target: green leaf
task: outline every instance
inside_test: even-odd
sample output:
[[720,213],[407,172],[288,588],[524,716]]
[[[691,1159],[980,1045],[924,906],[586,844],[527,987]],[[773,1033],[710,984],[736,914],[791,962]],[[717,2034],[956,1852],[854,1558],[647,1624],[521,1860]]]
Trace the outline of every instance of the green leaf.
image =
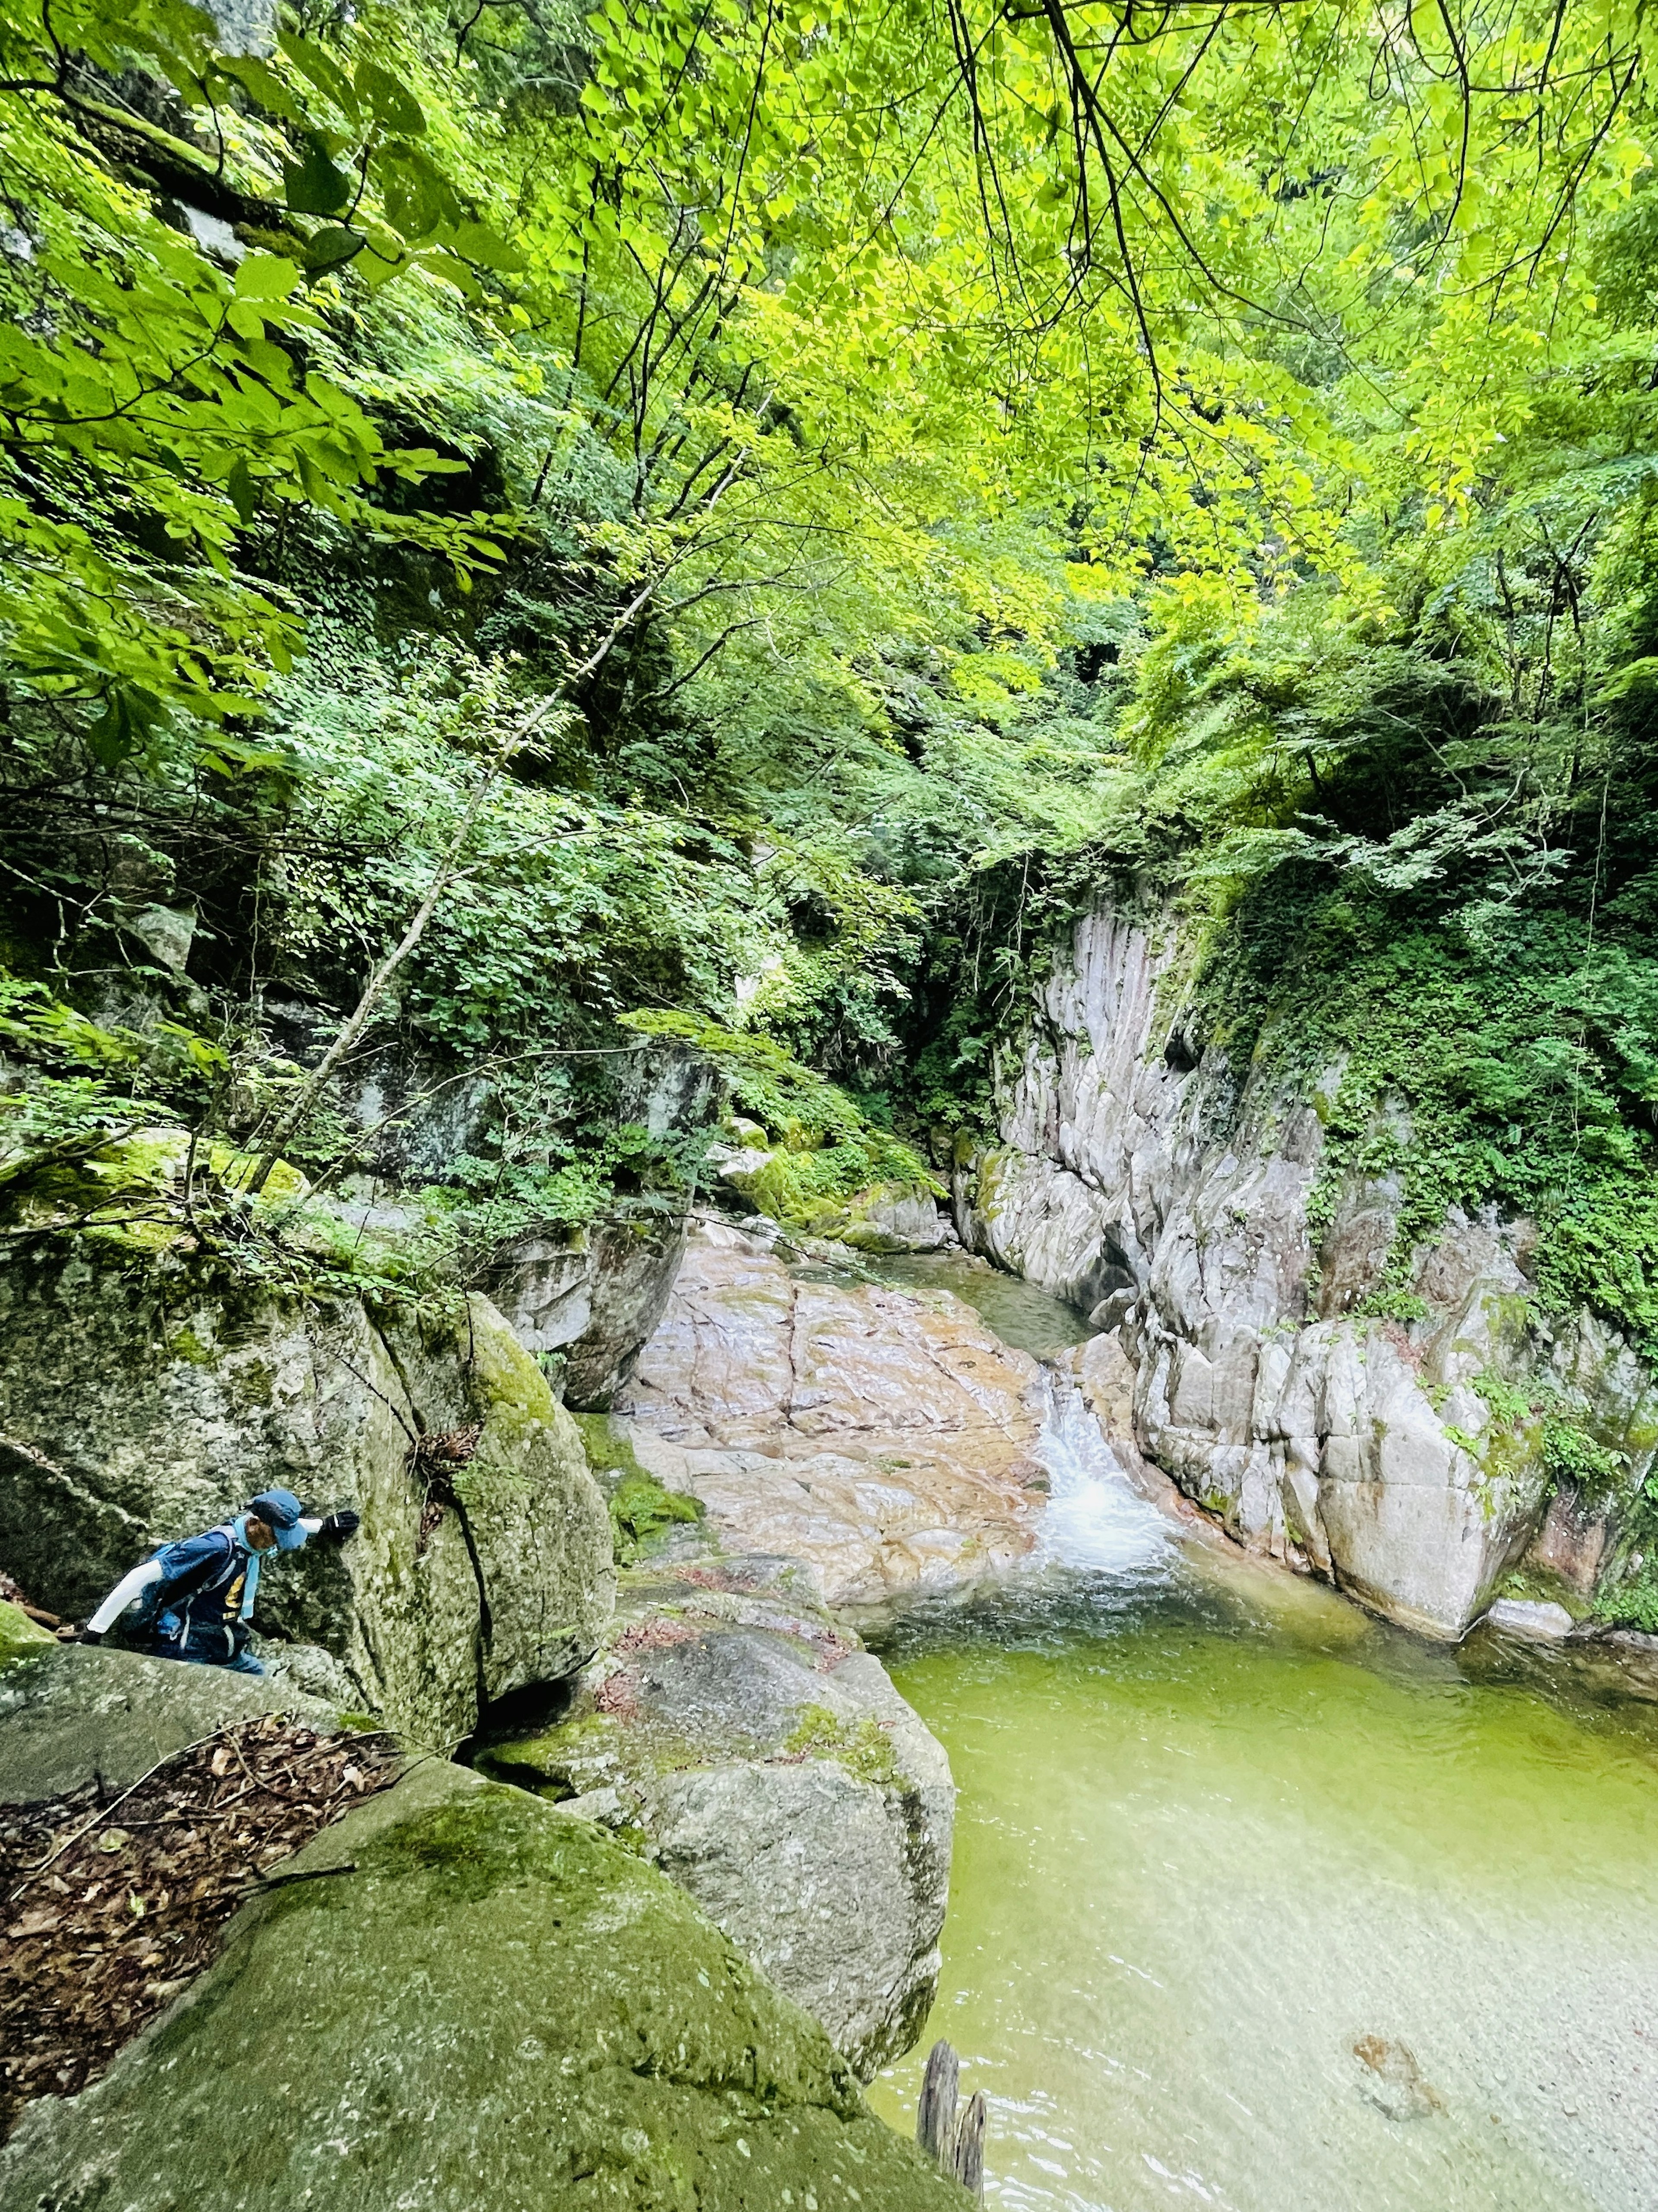
[[518,273],[527,266],[524,254],[485,224],[463,222],[453,226],[444,242],[463,258],[479,265],[505,273]]
[[378,62],[369,58],[360,64],[355,73],[355,88],[360,98],[368,103],[377,121],[386,129],[404,137],[418,137],[427,130],[426,118],[416,99],[402,81]]
[[165,718],[159,700],[150,692],[137,685],[112,686],[106,695],[104,713],[87,729],[87,744],[95,761],[106,769],[114,770],[143,749]]
[[319,44],[294,33],[283,33],[277,40],[281,51],[319,90],[355,124],[360,120],[361,110],[357,96],[349,79],[325,50]]
[[301,162],[283,164],[285,197],[290,211],[323,216],[340,214],[352,203],[356,181],[337,167],[322,141],[313,135],[308,138]]
[[240,87],[262,110],[282,121],[297,125],[304,123],[303,112],[282,78],[265,60],[253,56],[221,57],[216,65],[217,74]]
[[288,298],[296,286],[300,272],[295,263],[284,257],[263,253],[250,254],[236,270],[234,290],[238,299],[280,301]]
[[361,252],[366,241],[361,234],[343,227],[331,226],[316,233],[306,246],[306,267],[308,274],[316,275],[341,266],[353,259]]
[[236,509],[239,519],[244,528],[250,526],[256,515],[258,504],[253,482],[244,459],[238,459],[227,480],[226,489]]

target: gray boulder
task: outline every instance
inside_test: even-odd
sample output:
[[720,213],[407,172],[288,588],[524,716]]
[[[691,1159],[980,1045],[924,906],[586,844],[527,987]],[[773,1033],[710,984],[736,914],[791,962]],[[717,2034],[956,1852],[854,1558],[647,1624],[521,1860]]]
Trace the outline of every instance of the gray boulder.
[[773,1983],[819,2020],[864,2080],[915,2042],[933,1999],[949,1881],[954,1795],[945,1753],[892,1686],[880,1663],[832,1625],[805,1575],[791,1561],[749,1558],[641,1570],[626,1577],[617,1618],[568,1719],[545,1734],[494,1746],[481,1759],[491,1771],[562,1797],[612,1826],[638,1834],[657,1861]]
[[31,2105],[0,2159],[2,2212],[36,2212],[43,2202],[84,2212],[162,2212],[234,2203],[240,2212],[473,2212],[483,2206],[550,2212],[604,2205],[621,2212],[768,2212],[857,2203],[862,2212],[945,2212],[968,2200],[915,2149],[876,2120],[823,2031],[759,1978],[681,1891],[589,1823],[441,1762],[426,1762],[315,1840],[295,1868],[352,1871],[290,1884],[243,1910],[216,1966],[79,2098]]
[[543,1360],[556,1359],[566,1401],[580,1410],[608,1410],[666,1307],[686,1248],[683,1218],[600,1223],[566,1241],[543,1235],[525,1237],[510,1246],[493,1266],[488,1280],[491,1294],[525,1348]]
[[1491,1626],[1536,1640],[1558,1640],[1570,1637],[1575,1626],[1572,1614],[1558,1603],[1515,1599],[1498,1599],[1484,1617]]
[[[355,1506],[363,1528],[346,1547],[314,1546],[276,1565],[263,1577],[258,1626],[290,1642],[322,1646],[341,1663],[361,1705],[421,1741],[447,1745],[471,1730],[482,1701],[573,1670],[593,1647],[613,1601],[609,1520],[573,1424],[494,1307],[477,1294],[441,1314],[373,1313],[358,1299],[308,1303],[172,1262],[163,1254],[154,1263],[97,1267],[81,1259],[13,1266],[0,1285],[0,1559],[39,1601],[65,1616],[82,1616],[155,1545],[214,1523],[273,1482],[292,1487],[309,1504]],[[477,1430],[476,1448],[459,1462],[413,1457],[419,1437]]]

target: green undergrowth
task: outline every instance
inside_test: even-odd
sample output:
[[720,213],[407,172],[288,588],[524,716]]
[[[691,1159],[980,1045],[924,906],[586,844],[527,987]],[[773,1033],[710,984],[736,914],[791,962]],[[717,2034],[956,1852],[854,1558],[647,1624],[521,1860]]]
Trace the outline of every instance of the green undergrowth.
[[16,1606],[0,1598],[0,1672],[17,1661],[39,1656],[46,1648],[55,1648],[55,1639],[48,1631],[33,1621]]
[[792,1757],[833,1759],[859,1780],[880,1787],[899,1787],[904,1780],[890,1738],[874,1717],[866,1717],[854,1726],[844,1721],[825,1706],[814,1705],[805,1708],[784,1746],[785,1753]]
[[706,1513],[700,1499],[668,1489],[639,1462],[629,1437],[608,1415],[598,1413],[572,1413],[580,1434],[589,1468],[606,1497],[612,1530],[614,1554],[617,1565],[629,1566],[650,1552],[658,1540],[677,1525],[695,1524]]
[[763,1164],[745,1178],[742,1188],[758,1209],[790,1226],[809,1229],[829,1209],[877,1185],[887,1184],[925,1189],[941,1196],[944,1190],[914,1147],[881,1125],[845,1091],[793,1058],[778,1042],[763,1034],[733,1031],[686,1014],[641,1012],[624,1018],[624,1025],[650,1036],[683,1041],[716,1067],[736,1105],[763,1128],[769,1153]]
[[1604,1574],[1594,1603],[1595,1617],[1612,1625],[1631,1627],[1649,1634],[1658,1634],[1658,1473],[1649,1474],[1634,1497],[1617,1533],[1617,1553],[1611,1573]]
[[[1398,1178],[1401,1201],[1382,1298],[1406,1316],[1413,1249],[1437,1235],[1449,1209],[1528,1216],[1539,1224],[1533,1279],[1546,1308],[1564,1315],[1586,1304],[1622,1328],[1647,1358],[1658,1359],[1658,1151],[1617,1067],[1617,1050],[1635,1046],[1612,985],[1623,969],[1610,953],[1591,968],[1582,927],[1561,916],[1512,916],[1479,933],[1455,915],[1435,922],[1303,872],[1287,871],[1244,902],[1215,945],[1195,993],[1210,1033],[1237,1069],[1282,1074],[1287,1091],[1319,1091],[1325,1142],[1309,1210],[1315,1245],[1335,1220],[1344,1186],[1357,1179]],[[1591,975],[1606,982],[1604,1005],[1588,988]]]

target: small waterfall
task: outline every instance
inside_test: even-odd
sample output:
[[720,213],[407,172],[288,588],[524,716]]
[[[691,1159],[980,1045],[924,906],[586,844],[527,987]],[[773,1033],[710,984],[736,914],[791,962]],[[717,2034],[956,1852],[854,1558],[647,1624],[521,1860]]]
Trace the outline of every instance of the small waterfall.
[[1127,1577],[1171,1560],[1175,1547],[1168,1523],[1156,1509],[1136,1493],[1074,1382],[1066,1375],[1051,1375],[1049,1408],[1035,1449],[1052,1483],[1050,1499],[1042,1521],[1035,1562]]

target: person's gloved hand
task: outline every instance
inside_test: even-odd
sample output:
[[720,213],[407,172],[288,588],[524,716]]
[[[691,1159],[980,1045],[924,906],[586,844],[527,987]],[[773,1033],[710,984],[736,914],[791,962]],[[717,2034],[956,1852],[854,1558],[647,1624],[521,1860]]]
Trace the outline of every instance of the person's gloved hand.
[[73,1626],[64,1632],[64,1640],[92,1645],[100,1645],[104,1639],[103,1632],[87,1626]]
[[361,1526],[361,1516],[354,1510],[345,1509],[324,1517],[319,1530],[319,1537],[342,1542],[355,1533]]

